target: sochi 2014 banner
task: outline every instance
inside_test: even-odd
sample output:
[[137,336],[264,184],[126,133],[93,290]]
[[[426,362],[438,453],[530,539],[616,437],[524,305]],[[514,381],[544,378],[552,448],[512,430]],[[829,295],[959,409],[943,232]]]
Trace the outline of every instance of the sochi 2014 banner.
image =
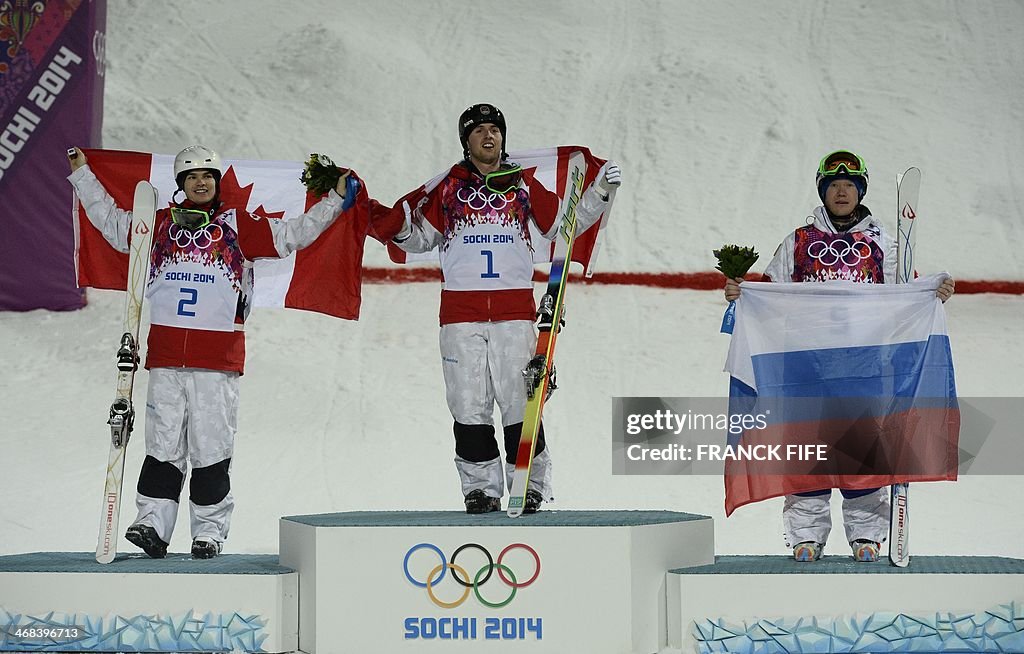
[[0,310],[77,309],[85,304],[84,294],[76,285],[72,253],[73,227],[68,214],[72,190],[65,178],[70,173],[65,150],[72,145],[99,145],[101,135],[106,11],[106,0],[5,0],[0,3],[0,199],[0,300]]
[[[957,479],[960,421],[951,351],[943,306],[935,291],[948,275],[938,274],[906,284],[867,284],[839,281],[820,283],[784,283],[746,282],[736,305],[736,322],[725,367],[731,376],[730,424],[742,425],[742,429],[729,429],[728,446],[738,455],[725,461],[725,505],[727,515],[740,506],[773,497],[828,488],[871,489],[898,483]],[[783,453],[779,460],[742,455],[758,447]]]
[[[254,262],[253,306],[293,308],[314,311],[345,319],[357,319],[360,307],[363,248],[373,201],[368,197],[365,184],[361,183],[356,202],[309,246],[283,259],[261,259]],[[220,202],[264,218],[288,220],[307,211],[319,199],[308,194],[300,179],[304,164],[300,162],[224,160],[225,169],[220,184]],[[120,208],[130,211],[135,187],[139,180],[148,180],[158,191],[158,209],[185,198],[173,179],[173,156],[138,152],[86,149],[85,153],[89,167]],[[74,252],[78,265],[78,281],[82,287],[126,289],[128,256],[113,249],[90,221],[76,201],[73,216],[76,232]]]
[[[586,164],[584,188],[589,188],[604,172],[604,167],[607,161],[594,156],[587,147],[571,145],[508,152],[507,162],[519,165],[563,202],[571,187],[568,181],[569,160],[575,155],[582,155]],[[599,236],[609,218],[615,195],[614,191],[602,215],[589,230],[576,236],[573,247],[572,260],[582,265],[588,277],[592,274],[600,247]],[[450,167],[399,199],[395,204],[390,217],[381,220],[396,228],[420,203],[433,194],[443,180],[450,172]],[[387,243],[388,251],[391,260],[401,264],[438,260],[437,250],[420,254],[407,254],[393,243]],[[555,248],[552,242],[548,248],[536,247],[534,258],[535,263],[549,262]],[[543,243],[544,239],[538,227],[532,221],[529,225],[532,243]]]

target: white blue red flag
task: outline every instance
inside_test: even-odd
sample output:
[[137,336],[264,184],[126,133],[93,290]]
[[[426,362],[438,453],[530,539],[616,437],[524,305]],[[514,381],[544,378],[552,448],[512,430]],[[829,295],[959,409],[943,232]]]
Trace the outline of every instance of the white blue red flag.
[[[865,284],[842,281],[819,283],[746,282],[736,305],[736,321],[725,368],[730,375],[730,425],[743,425],[729,431],[727,451],[737,456],[725,460],[726,515],[742,505],[774,497],[826,488],[867,489],[905,482],[956,480],[960,415],[956,396],[954,371],[944,309],[935,292],[947,275],[941,273],[906,284]],[[773,451],[777,458],[764,458]]]
[[[253,306],[294,308],[314,311],[346,319],[358,319],[361,297],[362,263],[364,241],[367,234],[371,201],[362,182],[355,205],[329,227],[314,243],[284,259],[259,259],[254,264],[254,287]],[[301,215],[319,199],[306,191],[299,179],[305,164],[298,162],[225,160],[220,192],[221,202],[265,218],[286,220]],[[176,189],[172,156],[137,152],[105,150],[85,150],[90,167],[121,209],[130,210],[135,184],[140,180],[149,180],[159,191],[159,208],[168,206]],[[74,210],[76,264],[79,286],[122,290],[126,287],[127,255],[114,250],[88,220],[76,198]],[[184,199],[180,192],[176,200]]]

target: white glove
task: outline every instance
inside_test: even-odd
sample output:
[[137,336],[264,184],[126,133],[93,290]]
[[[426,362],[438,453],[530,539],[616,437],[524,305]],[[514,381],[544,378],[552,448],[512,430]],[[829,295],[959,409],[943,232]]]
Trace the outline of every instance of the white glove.
[[607,200],[613,190],[615,190],[621,183],[621,174],[619,166],[613,161],[608,161],[604,174],[598,181],[598,185],[599,191],[603,199]]

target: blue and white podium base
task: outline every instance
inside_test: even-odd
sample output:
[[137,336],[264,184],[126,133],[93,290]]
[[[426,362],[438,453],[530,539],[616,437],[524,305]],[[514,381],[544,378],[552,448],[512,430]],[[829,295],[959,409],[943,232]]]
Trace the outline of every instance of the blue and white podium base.
[[147,652],[292,652],[297,650],[299,574],[279,566],[275,555],[223,555],[210,560],[195,561],[187,554],[168,554],[168,558],[155,560],[142,555],[120,555],[112,564],[99,565],[91,553],[36,553],[0,557],[0,651]]
[[709,566],[670,571],[668,593],[671,644],[685,652],[753,654],[826,653],[1024,652],[1024,561],[1010,558],[914,556],[908,568],[891,567],[887,561],[856,563],[848,556],[827,556],[814,563],[799,563],[785,556],[722,556]]

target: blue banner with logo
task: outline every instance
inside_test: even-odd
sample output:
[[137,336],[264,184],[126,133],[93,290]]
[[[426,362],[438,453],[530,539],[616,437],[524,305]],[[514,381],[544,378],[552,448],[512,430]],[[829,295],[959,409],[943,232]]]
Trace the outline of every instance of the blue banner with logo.
[[77,288],[73,255],[72,189],[65,178],[70,172],[65,151],[73,145],[85,147],[101,146],[106,0],[19,0],[0,3],[0,195],[0,229],[0,310],[60,309],[78,309],[86,302],[82,291]]

